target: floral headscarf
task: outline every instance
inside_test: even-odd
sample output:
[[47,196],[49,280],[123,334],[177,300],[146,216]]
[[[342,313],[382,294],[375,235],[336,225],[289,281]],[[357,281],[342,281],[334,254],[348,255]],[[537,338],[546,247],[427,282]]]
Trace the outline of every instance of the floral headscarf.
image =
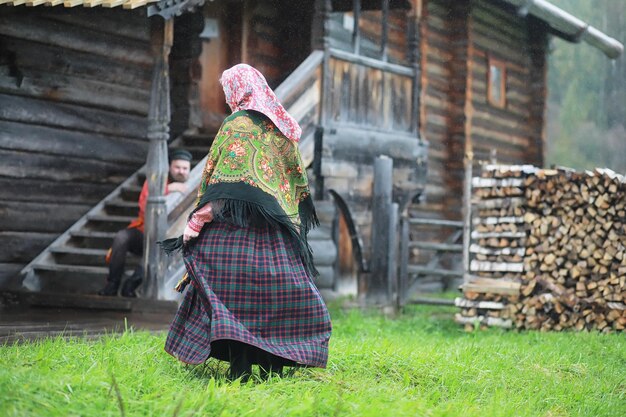
[[220,79],[220,83],[222,84],[227,102],[233,113],[242,110],[252,110],[257,111],[267,116],[285,136],[295,142],[299,141],[302,131],[298,123],[286,110],[279,101],[275,94],[269,86],[263,75],[259,71],[247,64],[238,64],[224,71]]

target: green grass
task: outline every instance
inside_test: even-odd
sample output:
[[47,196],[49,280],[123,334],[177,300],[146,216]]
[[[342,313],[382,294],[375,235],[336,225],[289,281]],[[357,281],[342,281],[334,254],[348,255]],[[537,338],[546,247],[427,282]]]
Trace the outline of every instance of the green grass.
[[0,346],[0,416],[11,416],[353,416],[626,416],[626,338],[623,334],[507,332],[496,329],[466,333],[451,321],[453,308],[415,307],[397,319],[389,319],[372,312],[332,310],[334,327],[328,369],[298,369],[282,379],[276,378],[266,382],[254,380],[244,384],[225,382],[226,364],[212,359],[204,366],[192,367],[183,365],[162,351],[165,335],[129,331],[119,336],[108,336],[94,341],[53,339],[24,345]]

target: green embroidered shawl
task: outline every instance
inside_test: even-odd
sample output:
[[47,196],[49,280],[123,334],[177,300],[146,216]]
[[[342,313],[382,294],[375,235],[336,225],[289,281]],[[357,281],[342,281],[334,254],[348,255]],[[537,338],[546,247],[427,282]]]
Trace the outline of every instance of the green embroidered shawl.
[[[244,227],[253,227],[260,224],[269,224],[284,231],[287,237],[295,240],[305,266],[312,276],[317,273],[313,265],[312,255],[306,239],[309,229],[318,223],[309,188],[305,169],[296,143],[285,137],[266,116],[255,111],[241,110],[227,117],[220,128],[210,149],[198,192],[198,200],[194,211],[211,201],[215,221],[224,221]],[[182,248],[182,238],[163,241],[162,245],[167,252]]]

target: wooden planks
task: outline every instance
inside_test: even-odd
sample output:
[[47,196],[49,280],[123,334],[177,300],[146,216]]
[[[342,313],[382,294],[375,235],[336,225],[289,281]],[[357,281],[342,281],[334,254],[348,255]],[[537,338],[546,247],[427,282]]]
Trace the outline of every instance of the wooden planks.
[[0,231],[10,243],[0,256],[0,274],[6,277],[5,283],[12,283],[11,276],[49,242],[144,162],[147,149],[147,113],[153,60],[149,42],[149,22],[143,13],[118,10],[71,10],[44,8],[27,9],[17,8],[4,11],[0,18],[0,54],[4,71],[0,71]]
[[89,108],[83,105],[70,104],[39,96],[27,97],[4,94],[0,94],[0,120],[55,127],[70,130],[75,130],[131,138],[146,139],[147,123],[145,116],[128,115],[123,112],[118,112]]
[[330,63],[331,71],[331,108],[327,110],[330,114],[329,118],[335,122],[364,126],[368,125],[374,127],[378,130],[409,132],[411,128],[411,94],[413,82],[411,76],[396,74],[362,64],[355,63],[340,59],[333,58]]

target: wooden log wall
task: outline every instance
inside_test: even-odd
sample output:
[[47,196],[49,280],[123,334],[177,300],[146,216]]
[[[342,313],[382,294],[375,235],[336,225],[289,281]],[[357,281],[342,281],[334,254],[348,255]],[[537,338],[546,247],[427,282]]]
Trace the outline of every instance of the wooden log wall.
[[[263,74],[272,88],[276,88],[311,53],[311,28],[313,17],[313,8],[293,7],[292,3],[285,0],[278,1],[262,0],[247,0],[243,2],[233,2],[229,3],[207,2],[203,10],[204,17],[218,20],[219,38],[201,41],[202,49],[199,61],[198,102],[201,108],[202,126],[207,127],[219,126],[225,114],[229,113],[218,79],[225,69],[242,62],[252,65]],[[194,107],[193,96],[188,104]]]
[[[449,0],[430,0],[424,2],[420,33],[421,43],[421,63],[422,67],[420,116],[422,123],[420,135],[429,142],[428,169],[428,180],[425,199],[421,205],[413,207],[416,215],[439,218],[460,219],[463,174],[464,122],[465,85],[467,77],[466,61],[467,51],[467,5]],[[456,204],[450,201],[450,197],[457,199]]]
[[[546,31],[535,20],[518,16],[515,10],[496,0],[424,0],[420,25],[422,80],[420,119],[421,123],[421,136],[429,142],[428,181],[425,198],[421,204],[411,207],[414,216],[460,220],[462,216],[463,160],[465,152],[473,151],[475,163],[489,160],[494,154],[498,162],[521,164],[529,163],[539,165],[543,163],[543,136],[546,83]],[[506,95],[503,108],[489,102],[487,95],[487,76],[489,59],[496,60],[504,65]],[[419,230],[421,240],[443,241],[445,233],[441,228]],[[422,253],[415,253],[416,258],[424,257]]]
[[[468,99],[472,102],[467,115],[470,119],[468,132],[476,161],[489,160],[494,149],[498,163],[509,164],[528,164],[542,165],[543,143],[542,133],[544,121],[546,70],[545,56],[546,50],[546,32],[528,20],[518,17],[514,9],[508,10],[499,2],[491,0],[472,0],[471,7],[469,37],[471,41],[469,52],[470,67]],[[487,92],[489,60],[501,62],[505,69],[505,98],[503,108],[488,102]]]
[[[388,20],[387,51],[389,62],[408,66],[408,41],[407,37],[408,29],[408,21],[407,10],[389,10]],[[367,10],[361,12],[359,22],[360,37],[358,48],[361,55],[377,59],[381,59],[382,15],[382,10]],[[344,26],[344,16],[351,20],[355,15],[351,12],[332,12],[330,22],[330,47],[346,51],[353,52],[353,30]]]
[[15,285],[18,271],[55,238],[145,161],[147,146],[146,134],[152,62],[149,35],[149,23],[144,11],[130,11],[118,9],[3,8],[0,19],[0,153],[0,238],[4,242],[0,254],[0,287]]
[[[420,137],[428,141],[428,174],[425,192],[419,203],[410,206],[410,214],[415,217],[457,220],[461,220],[464,170],[463,157],[465,142],[465,95],[467,79],[468,20],[469,8],[467,2],[444,0],[425,0],[422,5],[422,13],[420,23],[421,95],[419,112],[421,123]],[[421,225],[411,229],[410,234],[413,241],[442,243],[454,238],[455,229],[429,225]],[[432,260],[433,251],[411,249],[411,262],[417,264],[426,264]],[[461,258],[454,253],[441,254],[440,268],[456,269]],[[436,276],[433,280],[440,281],[441,285],[433,282],[428,285],[438,289],[447,285],[447,278]]]
[[200,102],[200,93],[199,82],[202,76],[202,72],[199,57],[202,51],[202,39],[198,36],[204,28],[204,20],[202,10],[191,13],[186,13],[174,19],[174,41],[169,58],[170,74],[171,117],[170,128],[170,137],[175,138],[188,129],[203,129],[203,117]]
[[311,24],[313,12],[312,8],[294,7],[292,2],[267,0],[249,0],[245,2],[243,15],[244,21],[243,48],[242,61],[249,63],[263,73],[272,88],[276,88],[310,53]]
[[410,132],[411,126],[412,103],[411,99],[413,80],[411,76],[397,74],[334,58],[330,61],[331,79],[331,107],[328,111],[330,123],[350,124],[356,126],[371,126],[377,130],[388,131]]

